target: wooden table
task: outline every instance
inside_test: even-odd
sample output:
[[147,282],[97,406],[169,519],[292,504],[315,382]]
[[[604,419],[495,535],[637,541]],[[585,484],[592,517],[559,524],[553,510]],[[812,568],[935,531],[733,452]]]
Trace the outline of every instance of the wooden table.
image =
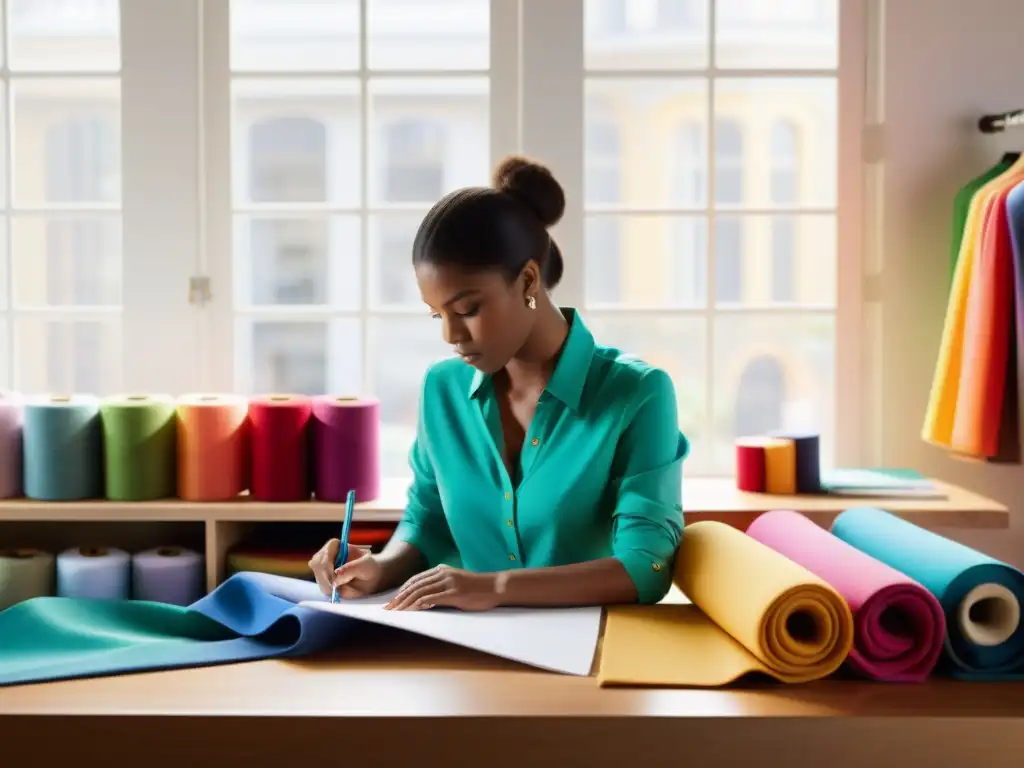
[[907,686],[833,680],[797,687],[760,683],[729,690],[599,689],[595,680],[550,674],[406,634],[368,627],[363,641],[343,653],[296,661],[272,661],[0,689],[0,765],[187,766],[370,766],[469,765],[487,768],[549,766],[811,766],[818,768],[913,766],[1021,766],[1024,753],[1024,684],[972,684],[943,681]]

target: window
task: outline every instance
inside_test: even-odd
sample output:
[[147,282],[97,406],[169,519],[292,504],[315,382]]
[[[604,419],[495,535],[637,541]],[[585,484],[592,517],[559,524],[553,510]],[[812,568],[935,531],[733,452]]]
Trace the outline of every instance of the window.
[[[705,27],[709,3],[662,2],[653,4],[655,22],[642,34],[636,23],[615,38],[588,27],[584,38],[585,113],[593,120],[614,101],[622,138],[622,192],[611,207],[620,222],[620,297],[609,305],[587,297],[587,314],[598,335],[667,369],[676,381],[681,426],[694,443],[688,473],[730,473],[734,466],[733,440],[738,432],[802,427],[822,430],[824,463],[832,459],[834,413],[835,304],[826,287],[837,257],[828,237],[802,237],[804,231],[825,234],[835,212],[837,39],[835,1],[776,4],[715,0],[712,35]],[[803,272],[802,248],[814,247],[815,275]],[[795,287],[814,283],[814,297],[803,303]],[[598,171],[587,163],[587,190]],[[637,3],[629,13],[643,15],[645,3]]]
[[[567,264],[556,300],[580,308],[598,338],[668,369],[676,382],[681,426],[694,444],[689,474],[729,473],[736,430],[805,426],[822,431],[825,463],[842,439],[835,426],[836,388],[855,386],[833,375],[838,346],[845,362],[860,354],[847,298],[836,293],[838,195],[838,0],[772,3],[726,0],[256,0],[201,3],[176,0],[7,0],[0,60],[0,386],[28,391],[200,391],[354,393],[381,398],[384,474],[405,476],[424,369],[450,353],[419,294],[410,260],[413,237],[429,205],[453,188],[487,184],[496,161],[519,151],[550,164],[568,192],[566,214],[553,231]],[[841,112],[859,126],[857,104]]]
[[4,153],[14,161],[6,176],[2,232],[10,264],[0,301],[2,323],[0,367],[8,387],[27,392],[58,391],[109,394],[121,388],[121,148],[119,11],[116,0],[34,2],[30,0],[11,0],[7,3],[9,39],[5,88],[10,92],[3,136],[11,146]]
[[[790,121],[781,120],[774,123],[771,135],[771,163],[770,194],[773,204],[783,207],[794,205],[799,201],[799,163],[796,128]],[[774,215],[771,220],[771,298],[772,302],[787,303],[795,300],[795,271],[797,223],[792,215]]]
[[[407,455],[415,429],[421,378],[428,364],[451,354],[420,298],[411,267],[411,244],[419,222],[429,206],[450,189],[490,181],[489,4],[486,0],[376,0],[369,2],[234,1],[231,5],[232,118],[230,163],[234,190],[235,376],[229,386],[245,392],[288,390],[311,393],[373,394],[382,400],[384,473],[407,474]],[[365,37],[351,32],[361,30],[360,13],[366,6]]]
[[[743,222],[738,216],[723,212],[715,217],[714,267],[715,271],[715,296],[718,304],[738,303],[742,300],[744,271]],[[742,130],[736,121],[724,119],[715,122],[715,202],[725,210],[737,207],[744,201],[744,141]]]
[[[585,127],[585,200],[588,208],[592,206],[597,209],[614,204],[619,201],[622,183],[621,154],[621,139],[618,127],[610,114],[590,118]],[[616,218],[592,212],[586,221],[585,264],[587,301],[596,304],[617,303],[621,294],[621,240],[619,222]]]
[[668,284],[671,303],[683,306],[699,307],[705,303],[707,252],[707,221],[704,209],[707,187],[707,149],[702,124],[691,120],[676,128],[673,140],[672,162],[668,166],[670,174],[670,193],[675,203],[683,209],[693,209],[691,214],[681,214],[671,221],[672,237],[670,254],[671,264]]

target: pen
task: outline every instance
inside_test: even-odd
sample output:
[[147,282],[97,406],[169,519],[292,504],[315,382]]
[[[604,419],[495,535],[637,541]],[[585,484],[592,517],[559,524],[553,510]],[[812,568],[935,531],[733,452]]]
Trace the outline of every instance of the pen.
[[[353,516],[355,499],[355,490],[350,490],[347,495],[346,504],[346,510],[341,532],[339,548],[334,567],[336,569],[344,565],[347,559],[349,544],[350,530]],[[335,604],[338,600],[337,595],[337,587],[333,585],[332,589],[331,602]]]

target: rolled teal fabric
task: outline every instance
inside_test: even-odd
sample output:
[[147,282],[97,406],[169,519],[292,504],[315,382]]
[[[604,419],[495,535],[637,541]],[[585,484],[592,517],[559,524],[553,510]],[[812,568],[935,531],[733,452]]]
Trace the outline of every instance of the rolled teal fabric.
[[103,496],[103,455],[102,430],[98,398],[87,395],[68,396],[43,396],[30,398],[25,402],[23,427],[24,473],[24,493],[27,498],[46,501],[68,501],[98,498]]
[[840,539],[920,583],[940,601],[947,619],[946,666],[954,677],[976,680],[1007,680],[1024,678],[1024,573],[1005,563],[876,508],[856,506],[840,514],[833,523],[832,532]]

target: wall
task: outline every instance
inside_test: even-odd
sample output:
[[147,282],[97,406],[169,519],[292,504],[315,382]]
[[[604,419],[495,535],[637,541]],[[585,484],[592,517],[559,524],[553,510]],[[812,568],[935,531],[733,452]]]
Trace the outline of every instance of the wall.
[[1006,150],[1024,150],[1024,129],[993,135],[980,134],[975,124],[982,114],[1024,107],[1024,77],[1013,63],[1020,48],[1019,31],[1024,24],[1024,4],[1018,0],[888,0],[884,40],[884,265],[880,284],[884,337],[882,352],[882,458],[885,464],[910,466],[1012,504],[1011,531],[955,534],[956,538],[1024,566],[1024,502],[1019,491],[1024,483],[1024,466],[979,465],[951,459],[940,450],[924,444],[919,437],[941,335],[949,280],[949,239],[952,199],[961,185],[995,163]]

